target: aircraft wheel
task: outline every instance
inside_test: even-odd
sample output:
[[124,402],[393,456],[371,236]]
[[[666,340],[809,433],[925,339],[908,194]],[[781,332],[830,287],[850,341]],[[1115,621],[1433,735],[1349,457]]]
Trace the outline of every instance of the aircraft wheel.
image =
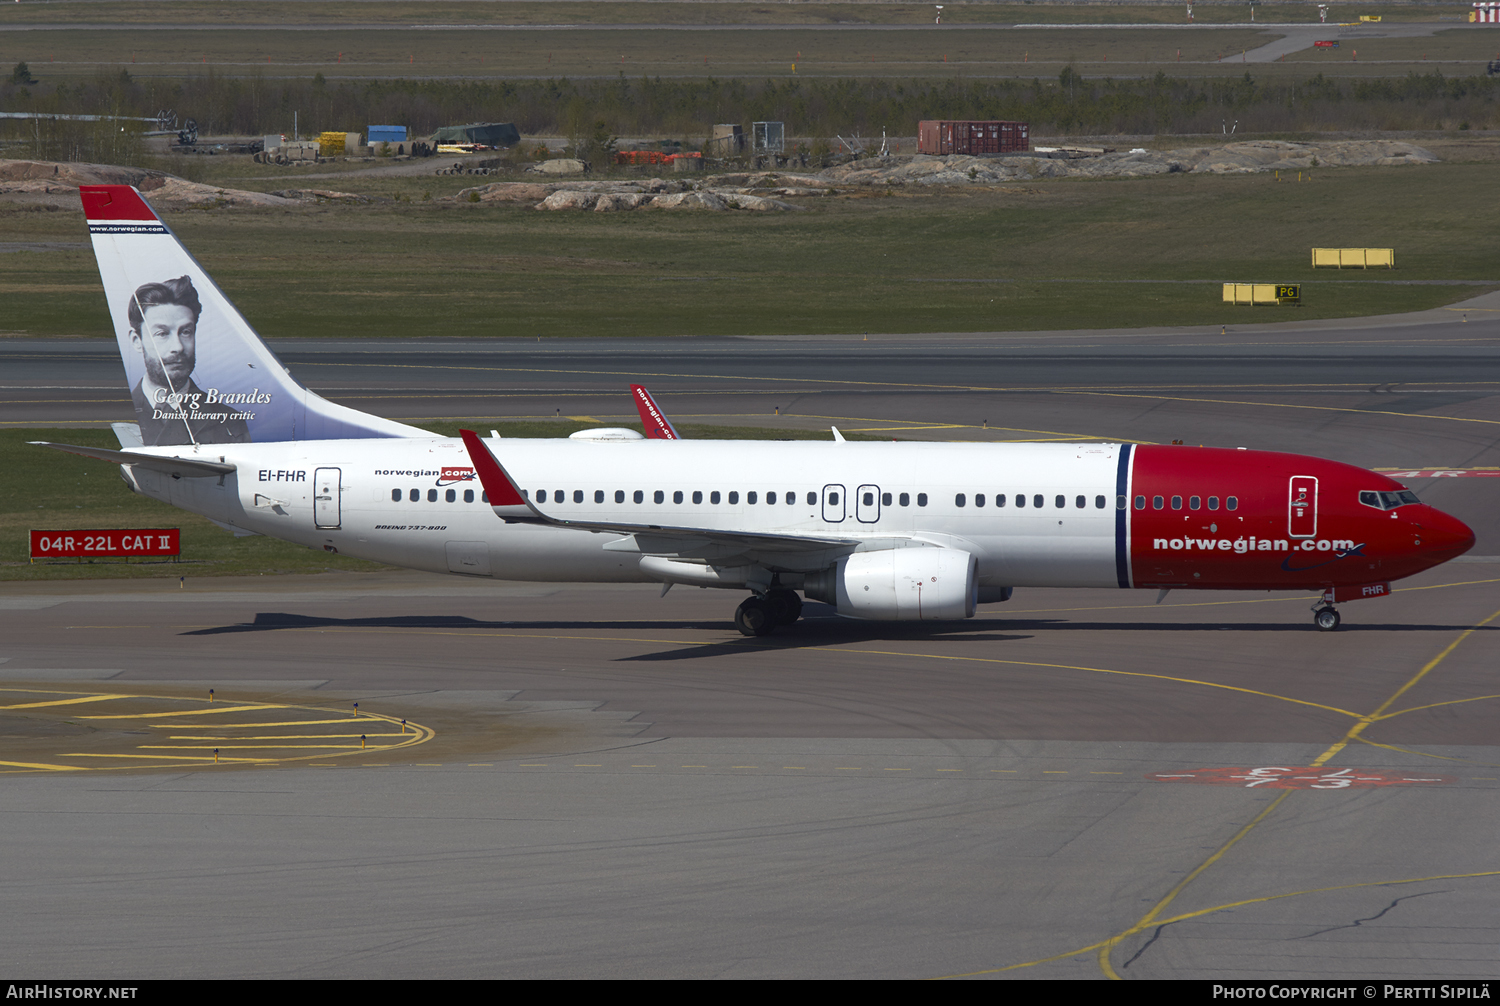
[[1334,631],[1339,627],[1341,619],[1337,611],[1332,608],[1323,608],[1315,613],[1314,620],[1317,627],[1320,631]]
[[767,593],[764,598],[776,625],[789,625],[795,623],[801,616],[802,600],[793,590],[774,590]]
[[763,636],[773,631],[776,625],[771,607],[761,598],[752,596],[741,603],[737,609],[734,618],[736,627],[744,636]]

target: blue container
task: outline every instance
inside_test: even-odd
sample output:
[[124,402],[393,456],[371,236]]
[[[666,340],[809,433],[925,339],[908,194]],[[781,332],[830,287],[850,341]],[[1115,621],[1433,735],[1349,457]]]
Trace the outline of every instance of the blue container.
[[384,125],[368,125],[367,130],[367,143],[371,145],[383,142],[392,143],[404,143],[407,139],[407,130],[406,126]]

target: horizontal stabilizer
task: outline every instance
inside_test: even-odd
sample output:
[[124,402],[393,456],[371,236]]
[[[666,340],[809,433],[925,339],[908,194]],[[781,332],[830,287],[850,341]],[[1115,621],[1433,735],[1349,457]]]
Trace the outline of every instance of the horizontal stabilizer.
[[33,445],[46,447],[111,463],[136,466],[159,472],[178,478],[207,477],[218,477],[236,472],[236,466],[228,463],[176,457],[167,457],[140,453],[44,442],[28,442]]

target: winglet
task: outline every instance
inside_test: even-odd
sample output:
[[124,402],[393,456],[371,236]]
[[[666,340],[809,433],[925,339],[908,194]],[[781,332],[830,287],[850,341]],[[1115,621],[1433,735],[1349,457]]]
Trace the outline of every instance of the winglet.
[[546,517],[538,511],[522,493],[489,449],[474,431],[463,429],[460,433],[492,508],[496,514],[509,522],[548,522]]
[[671,423],[662,412],[648,391],[642,385],[632,384],[631,390],[648,439],[676,440],[681,438]]

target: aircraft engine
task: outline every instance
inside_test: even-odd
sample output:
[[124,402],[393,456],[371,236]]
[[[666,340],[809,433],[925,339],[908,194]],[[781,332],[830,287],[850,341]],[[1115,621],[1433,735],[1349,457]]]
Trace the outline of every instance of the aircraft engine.
[[976,559],[969,551],[935,548],[905,548],[855,553],[842,559],[828,570],[807,576],[805,591],[812,598],[834,604],[841,615],[876,620],[948,620],[973,617],[977,600]]

